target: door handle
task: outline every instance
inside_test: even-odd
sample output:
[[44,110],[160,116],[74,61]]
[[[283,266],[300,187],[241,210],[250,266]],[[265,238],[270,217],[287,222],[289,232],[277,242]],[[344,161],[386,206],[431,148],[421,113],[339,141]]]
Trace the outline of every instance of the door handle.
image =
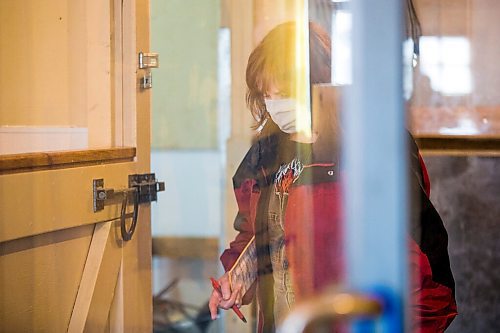
[[[120,216],[110,220],[120,220],[121,234],[124,241],[130,240],[135,231],[139,210],[139,204],[152,202],[157,200],[157,192],[164,191],[165,187],[164,182],[157,182],[154,172],[150,174],[139,174],[129,175],[129,187],[121,190],[115,190],[111,188],[104,188],[104,179],[93,179],[93,210],[96,212],[103,210],[105,206],[118,204],[121,203],[121,207]],[[130,201],[133,203],[133,210],[132,214],[126,214],[126,208]],[[126,225],[126,219],[131,217],[133,219],[129,228]]]
[[131,228],[127,229],[126,224],[126,216],[127,218],[126,209],[127,206],[129,195],[124,191],[120,217],[120,226],[122,238],[125,241],[129,241],[132,237],[133,233],[134,234],[137,222],[139,207],[138,208],[139,202],[139,191],[135,187],[132,192],[133,204],[132,222],[130,227]]
[[376,297],[359,293],[343,292],[338,293],[326,293],[297,304],[278,328],[278,333],[302,333],[307,328],[314,324],[327,322],[332,323],[354,319],[374,319],[383,313],[382,301]]

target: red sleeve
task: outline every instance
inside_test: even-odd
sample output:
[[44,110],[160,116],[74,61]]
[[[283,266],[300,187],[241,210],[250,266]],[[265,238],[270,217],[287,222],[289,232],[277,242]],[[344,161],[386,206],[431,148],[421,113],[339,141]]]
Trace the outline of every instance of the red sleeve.
[[410,293],[411,299],[413,326],[412,333],[439,333],[445,331],[457,314],[457,309],[455,300],[451,289],[439,283],[433,281],[432,270],[428,258],[420,249],[417,243],[412,239],[409,240],[410,260],[410,272],[412,280]]
[[[256,181],[252,179],[244,180],[239,188],[235,188],[235,194],[238,206],[238,212],[234,222],[234,227],[238,232],[238,233],[234,240],[230,242],[229,247],[222,254],[220,259],[225,271],[228,271],[233,265],[245,247],[254,235],[254,223],[256,211],[256,207],[260,193],[259,191],[254,190],[256,183]],[[249,304],[254,297],[256,290],[256,282],[252,286],[243,297],[243,304]]]
[[230,243],[229,247],[222,254],[220,258],[225,270],[229,270],[245,247],[254,235],[253,219],[255,215],[255,206],[258,199],[259,192],[253,190],[256,183],[256,181],[252,179],[248,179],[243,181],[239,187],[234,189],[238,207],[238,212],[234,222],[234,228],[238,233],[235,239]]
[[423,182],[425,192],[429,198],[430,196],[430,180],[425,163],[420,153],[417,155],[419,156],[419,160],[422,172]]

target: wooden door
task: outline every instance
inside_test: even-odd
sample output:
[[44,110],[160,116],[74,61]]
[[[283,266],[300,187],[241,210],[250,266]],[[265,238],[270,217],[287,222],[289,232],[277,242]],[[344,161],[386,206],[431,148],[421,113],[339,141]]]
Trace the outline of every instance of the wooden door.
[[[69,145],[69,150],[52,151],[58,142],[65,143],[64,137],[57,137],[47,148],[35,149],[41,140],[28,141],[28,150],[0,155],[0,332],[152,332],[151,255],[150,208],[148,203],[139,205],[137,227],[130,241],[123,241],[120,229],[121,204],[108,205],[96,213],[93,208],[93,179],[104,179],[104,188],[123,189],[128,188],[128,175],[150,172],[150,92],[140,88],[138,83],[145,71],[137,68],[138,51],[149,52],[149,0],[53,0],[40,2],[35,0],[7,0],[0,4],[0,62],[5,69],[0,74],[0,126],[8,131],[20,127],[19,122],[38,134],[40,128],[84,128],[89,134],[83,148]],[[15,138],[9,146],[14,146],[20,141]],[[127,213],[133,209],[129,203]]]

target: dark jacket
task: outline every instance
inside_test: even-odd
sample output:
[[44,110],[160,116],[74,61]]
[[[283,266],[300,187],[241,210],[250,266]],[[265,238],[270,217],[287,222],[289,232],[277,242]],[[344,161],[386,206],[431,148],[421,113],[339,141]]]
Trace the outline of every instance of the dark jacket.
[[[272,270],[266,249],[267,205],[269,196],[274,190],[274,178],[279,166],[288,163],[298,155],[304,166],[302,173],[288,189],[288,202],[285,218],[286,250],[295,285],[301,285],[295,291],[298,298],[305,297],[333,282],[341,282],[343,273],[342,234],[342,198],[339,177],[340,169],[336,152],[331,149],[322,150],[311,145],[296,144],[289,141],[288,136],[276,130],[271,123],[249,150],[233,177],[233,184],[239,210],[234,223],[235,228],[239,233],[222,255],[221,260],[226,270],[230,269],[245,246],[255,234],[259,255],[259,271]],[[429,199],[429,184],[426,170],[416,145],[410,135],[409,143],[411,174],[411,188],[414,196],[420,201],[413,213],[409,241],[411,284],[411,301],[415,330],[426,333],[443,332],[457,314],[454,296],[454,282],[447,253],[447,233],[439,216]],[[259,332],[267,332],[273,326],[272,319],[272,282],[267,274],[260,282],[259,291],[260,310],[259,317]],[[256,290],[251,290],[245,299],[251,299]]]

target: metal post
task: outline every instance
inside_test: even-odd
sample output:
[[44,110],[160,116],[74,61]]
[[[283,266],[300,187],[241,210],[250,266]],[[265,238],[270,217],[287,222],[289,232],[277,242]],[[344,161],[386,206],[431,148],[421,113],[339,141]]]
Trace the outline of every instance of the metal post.
[[[348,284],[357,290],[366,291],[384,289],[384,295],[392,303],[396,322],[382,323],[384,332],[396,332],[403,331],[403,316],[407,290],[406,229],[407,220],[406,137],[404,123],[402,88],[402,2],[398,0],[384,0],[372,1],[352,0],[353,30],[352,58],[353,74],[353,84],[348,94],[347,107],[344,113],[344,159],[347,172],[345,185],[346,201],[346,235]],[[362,327],[358,324],[355,329],[362,331]]]

